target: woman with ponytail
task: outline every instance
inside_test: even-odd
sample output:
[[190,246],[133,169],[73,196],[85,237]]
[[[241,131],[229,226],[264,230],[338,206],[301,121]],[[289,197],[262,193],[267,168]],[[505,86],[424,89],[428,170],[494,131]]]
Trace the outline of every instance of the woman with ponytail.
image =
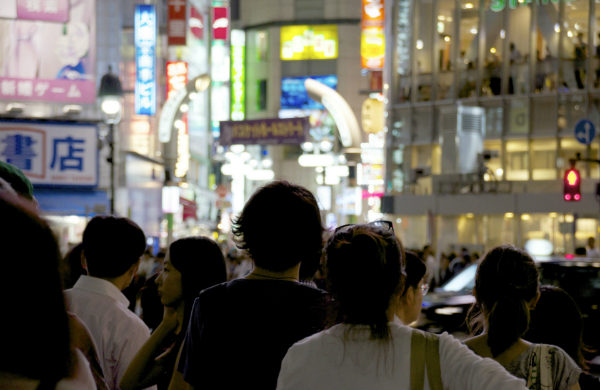
[[[426,334],[403,324],[412,322],[418,314],[422,300],[424,268],[406,266],[405,253],[401,243],[395,236],[392,223],[388,221],[378,221],[368,224],[342,226],[335,231],[326,246],[325,271],[331,295],[331,322],[328,329],[298,342],[289,349],[282,363],[277,386],[277,390],[333,390],[342,389],[397,390],[454,389],[458,390],[485,389],[525,390],[524,382],[512,376],[493,360],[480,358],[450,335]],[[406,277],[405,272],[413,273]]]
[[469,313],[469,327],[473,334],[482,333],[464,343],[481,357],[494,359],[515,376],[527,380],[528,386],[531,390],[579,390],[578,378],[582,371],[573,360],[560,348],[542,344],[532,344],[522,338],[529,328],[530,322],[530,312],[536,305],[540,297],[539,286],[539,272],[533,260],[526,252],[511,245],[503,245],[491,249],[482,259],[477,270],[473,292],[476,300]]

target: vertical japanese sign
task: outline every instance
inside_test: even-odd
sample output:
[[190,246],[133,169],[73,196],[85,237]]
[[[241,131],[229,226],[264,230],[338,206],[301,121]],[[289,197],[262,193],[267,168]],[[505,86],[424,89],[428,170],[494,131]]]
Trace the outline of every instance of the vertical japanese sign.
[[186,62],[180,61],[176,61],[174,62],[167,62],[166,68],[167,80],[167,99],[169,99],[173,96],[174,92],[182,88],[184,88],[187,83],[188,79],[188,66]]
[[226,7],[213,7],[212,12],[212,24],[213,22],[212,28],[213,40],[229,40],[229,9]]
[[39,124],[7,122],[0,122],[0,160],[11,164],[21,169],[33,184],[80,186],[92,187],[98,185],[98,138],[97,127],[92,125],[65,125]]
[[244,120],[245,116],[245,32],[242,30],[232,30],[231,35],[232,68],[231,72],[232,78],[232,95],[231,118],[233,120]]
[[0,45],[2,53],[0,57],[0,100],[23,101],[33,101],[86,104],[95,103],[96,91],[96,33],[95,0],[86,0],[78,2],[71,2],[67,0],[0,0]]
[[154,5],[136,5],[134,25],[134,33],[136,57],[135,107],[135,111],[137,115],[154,115],[156,110],[156,68],[155,61],[156,39],[156,14]]
[[179,45],[186,45],[186,12],[187,0],[167,0],[168,10],[168,46]]
[[384,0],[362,0],[362,16],[361,25],[362,29],[361,36],[361,65],[363,69],[371,69],[378,70],[382,69],[384,64],[385,42],[384,24],[385,20],[384,7]]

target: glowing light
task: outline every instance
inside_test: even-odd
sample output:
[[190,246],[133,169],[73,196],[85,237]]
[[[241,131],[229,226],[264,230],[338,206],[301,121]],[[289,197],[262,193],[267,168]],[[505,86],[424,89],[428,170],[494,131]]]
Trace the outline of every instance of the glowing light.
[[521,217],[521,219],[526,221],[529,220],[530,220],[530,215],[528,214],[523,214]]
[[496,176],[501,177],[503,174],[503,170],[502,168],[498,168],[495,172]]
[[573,37],[573,33],[570,31],[569,30],[567,34],[568,36],[569,37]]
[[450,37],[449,36],[445,36],[444,40],[447,42],[451,41],[450,40]]
[[555,212],[551,212],[550,214],[549,212],[549,217],[552,218],[556,218],[558,215],[559,214]]
[[439,20],[443,21],[446,20],[445,16],[441,15],[439,15],[438,17],[438,21]]
[[401,223],[402,221],[401,217],[400,219],[399,217],[397,220],[396,218],[396,223]]
[[490,50],[490,52],[494,54],[495,52],[496,54],[496,48],[492,47]]
[[505,214],[505,218],[513,218],[514,216],[514,214],[510,212],[509,212]]
[[554,29],[556,33],[559,33],[560,31],[560,26],[557,22],[554,26]]
[[301,143],[301,147],[304,151],[309,152],[313,151],[314,149],[314,144],[311,142],[306,142],[302,144]]
[[503,28],[500,33],[501,39],[505,39],[505,31]]
[[234,144],[236,145],[231,145],[230,150],[234,153],[240,153],[244,152],[245,148],[245,146],[241,144]]
[[468,218],[473,218],[474,216],[474,214],[472,213],[467,213],[466,216]]
[[574,198],[576,201],[580,200],[581,197],[580,194],[576,194],[575,193]]
[[188,112],[189,108],[190,107],[186,104],[182,104],[184,105],[181,105],[180,110],[183,114],[184,113]]
[[473,28],[469,31],[473,34],[477,34],[478,32],[476,28]]
[[570,171],[567,175],[567,181],[569,185],[573,186],[577,184],[578,180],[578,176],[576,172],[574,171]]
[[320,167],[330,166],[334,165],[334,156],[322,154],[318,155],[310,154],[300,155],[298,162],[299,161],[300,166],[307,167],[317,167],[322,166]]
[[471,3],[467,3],[466,5],[465,3],[465,8],[470,9],[474,8],[473,7],[473,4]]
[[416,41],[416,46],[417,50],[419,50],[423,49],[424,45],[423,41],[419,39],[419,40]]
[[329,141],[325,140],[320,143],[320,148],[321,150],[326,152],[331,151],[333,147],[333,143],[332,143]]
[[268,168],[272,167],[273,163],[273,161],[272,160],[267,158],[267,159],[262,160],[262,165],[264,168]]
[[565,217],[565,221],[570,223],[574,222],[574,216],[572,215],[566,215]]
[[324,168],[322,167],[317,167],[316,170],[317,173],[322,173],[324,170]]

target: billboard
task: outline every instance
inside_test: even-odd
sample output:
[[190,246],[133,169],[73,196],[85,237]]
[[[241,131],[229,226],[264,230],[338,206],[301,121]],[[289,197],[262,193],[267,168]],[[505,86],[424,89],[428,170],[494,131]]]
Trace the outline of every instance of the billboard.
[[0,122],[0,160],[16,166],[23,171],[33,184],[43,185],[96,187],[98,183],[98,166],[99,156],[97,127],[92,125],[38,124],[15,122]]
[[154,5],[141,5],[137,4],[135,9],[134,26],[134,32],[136,63],[135,104],[135,113],[138,115],[154,115],[156,110],[156,65],[155,61],[156,39],[156,13]]
[[231,48],[232,56],[231,74],[232,80],[232,91],[231,95],[232,99],[231,106],[231,120],[243,120],[245,117],[245,31],[241,30],[232,30]]
[[252,145],[301,144],[307,140],[309,129],[309,123],[308,118],[295,118],[291,119],[269,119],[238,121],[220,121],[220,145],[226,145],[239,144]]
[[168,38],[168,46],[177,45],[186,45],[186,0],[167,0],[168,12],[168,26],[167,30]]
[[180,89],[185,87],[188,81],[188,63],[181,61],[171,61],[166,63],[167,89],[167,100],[173,96],[174,92]]
[[309,97],[304,84],[305,80],[310,78],[320,82],[329,87],[335,90],[337,87],[338,80],[336,75],[324,75],[322,76],[290,77],[282,78],[281,87],[282,89],[280,105],[281,103],[281,109],[324,109],[323,105],[315,101]]
[[373,69],[378,70],[382,69],[384,64],[385,43],[384,20],[385,22],[384,4],[384,0],[362,0],[361,39],[361,65],[363,69]]
[[0,7],[0,100],[23,101],[37,101],[63,103],[88,104],[95,103],[96,95],[96,0],[84,0],[76,2],[65,0],[38,0],[34,1],[16,0],[2,0]]
[[229,9],[226,7],[213,7],[212,12],[213,19],[212,20],[212,35],[214,40],[229,40]]
[[285,26],[280,29],[281,50],[280,52],[281,60],[298,60],[321,59],[334,59],[338,57],[338,36],[337,25],[297,25],[293,26]]

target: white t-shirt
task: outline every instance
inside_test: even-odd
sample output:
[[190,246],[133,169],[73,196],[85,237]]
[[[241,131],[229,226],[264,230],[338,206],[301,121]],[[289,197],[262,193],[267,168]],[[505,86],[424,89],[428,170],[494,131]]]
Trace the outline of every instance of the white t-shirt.
[[[352,341],[341,342],[347,325],[338,325],[300,341],[292,346],[283,360],[276,390],[336,390],[340,389],[349,390],[401,390],[410,390],[410,357],[412,329],[406,326],[395,323],[389,323],[394,347],[385,347],[369,340],[369,329],[360,330]],[[457,390],[526,390],[525,382],[512,376],[498,363],[490,359],[484,359],[476,355],[454,337],[444,333],[439,338],[441,377],[444,389]],[[427,375],[425,375],[425,390],[429,389]]]

